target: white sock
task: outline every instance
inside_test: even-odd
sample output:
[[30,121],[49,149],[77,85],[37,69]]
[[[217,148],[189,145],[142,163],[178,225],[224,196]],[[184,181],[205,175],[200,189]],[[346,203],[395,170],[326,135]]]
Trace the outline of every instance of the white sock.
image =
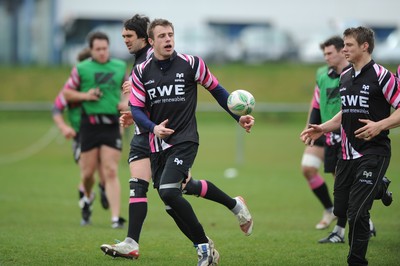
[[129,237],[126,237],[124,241],[126,243],[138,245],[138,243],[133,239]]
[[91,203],[91,201],[85,194],[82,199],[83,199],[83,201],[87,203]]
[[337,225],[336,225],[333,230],[332,232],[336,233],[341,237],[343,238],[345,233],[345,228],[341,227]]
[[233,209],[230,210],[236,215],[239,213],[242,208],[242,204],[239,200],[235,199],[237,203]]

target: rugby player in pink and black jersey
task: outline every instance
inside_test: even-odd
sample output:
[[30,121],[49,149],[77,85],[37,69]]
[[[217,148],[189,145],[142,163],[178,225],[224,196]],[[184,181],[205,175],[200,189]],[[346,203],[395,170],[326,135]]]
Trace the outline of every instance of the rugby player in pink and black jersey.
[[[318,69],[317,74],[317,82],[312,103],[312,109],[310,113],[309,124],[320,124],[330,119],[340,111],[341,107],[341,103],[339,89],[340,75],[344,69],[348,67],[349,63],[345,57],[343,50],[345,44],[341,36],[334,36],[325,41],[320,46],[323,51],[327,66]],[[341,154],[341,141],[340,131],[325,133],[325,142],[324,169],[325,173],[332,173],[334,178],[337,161]],[[329,233],[328,237],[319,240],[319,243],[345,243],[345,228],[347,221],[347,216],[342,217],[337,217],[337,222],[333,230]],[[331,209],[327,216],[327,209],[324,213],[324,216],[320,223],[326,226],[317,228],[320,229],[327,228],[332,217],[336,218],[333,213],[333,205],[330,199],[329,192],[321,185],[314,191],[324,205],[329,201]],[[392,194],[388,191],[388,187],[391,181],[385,176],[375,199],[381,199],[384,205],[389,206],[392,202]],[[371,219],[370,222],[371,236],[376,236],[376,229]],[[306,146],[306,150],[315,148],[311,146]],[[311,184],[318,183],[315,179]]]
[[[341,111],[331,119],[320,125],[313,124],[301,133],[301,138],[306,144],[310,144],[324,133],[340,129],[342,142],[342,152],[336,168],[336,178],[334,188],[334,214],[338,216],[348,216],[349,228],[348,238],[350,247],[347,259],[348,265],[369,265],[366,256],[370,234],[369,218],[374,199],[379,191],[379,185],[382,181],[390,162],[391,150],[389,135],[389,129],[400,126],[400,92],[399,83],[394,74],[372,60],[372,54],[374,47],[374,32],[370,29],[365,27],[347,28],[343,33],[345,46],[343,50],[346,58],[352,65],[342,72],[340,83]],[[395,111],[391,112],[392,107]]]
[[[150,147],[149,143],[148,130],[140,127],[133,121],[131,111],[121,111],[120,124],[126,127],[135,124],[135,134],[131,142],[131,146],[128,161],[130,169],[131,177],[129,181],[130,189],[128,233],[125,240],[112,245],[106,244],[101,245],[101,250],[106,254],[115,257],[121,257],[131,259],[135,259],[139,257],[139,239],[142,226],[147,214],[147,194],[149,183],[151,179],[150,158]],[[193,195],[213,201],[221,204],[228,208],[237,218],[241,229],[247,236],[251,234],[253,221],[250,213],[242,197],[238,197],[232,198],[208,180],[196,180],[189,174],[182,186],[184,195]],[[134,66],[143,62],[150,58],[153,53],[153,49],[148,42],[147,29],[147,24],[149,20],[147,17],[136,14],[130,19],[125,21],[122,36],[129,52],[135,56]],[[124,93],[130,93],[131,87],[131,83],[127,81],[123,84],[123,89]],[[173,212],[167,211],[176,221],[181,229],[186,227],[180,220],[176,218]],[[213,257],[215,263],[219,258],[218,251],[214,248]],[[213,241],[209,239],[210,244]],[[188,236],[190,234],[185,231]]]
[[152,22],[149,27],[149,41],[155,51],[151,58],[135,67],[131,75],[132,89],[130,99],[132,115],[136,123],[150,131],[150,142],[151,152],[150,156],[152,173],[154,185],[164,203],[169,214],[173,217],[175,221],[180,220],[184,226],[181,230],[193,243],[197,249],[198,257],[198,265],[208,265],[215,264],[213,248],[195,214],[189,202],[182,197],[182,183],[187,177],[196,156],[199,142],[195,112],[197,104],[197,83],[201,85],[211,92],[220,105],[249,133],[254,123],[254,118],[250,115],[238,117],[230,112],[226,104],[229,93],[221,86],[209,70],[201,58],[194,56],[177,53],[174,49],[174,35],[173,26],[168,20],[158,19]]

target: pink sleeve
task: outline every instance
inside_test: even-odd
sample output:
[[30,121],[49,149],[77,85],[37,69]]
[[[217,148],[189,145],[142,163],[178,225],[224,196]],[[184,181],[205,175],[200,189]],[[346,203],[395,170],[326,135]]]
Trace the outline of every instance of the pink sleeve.
[[131,90],[129,99],[130,103],[132,106],[143,107],[145,106],[146,95],[145,94],[144,86],[137,74],[135,72],[136,67],[132,72],[130,79],[131,86]]
[[312,102],[312,107],[316,109],[320,109],[320,90],[317,84],[314,89],[314,92]]
[[78,90],[78,89],[80,85],[80,79],[78,71],[76,67],[74,67],[71,72],[69,79],[67,81],[64,86],[64,89],[69,89]]
[[63,111],[67,105],[67,102],[66,102],[62,92],[61,90],[55,99],[54,104],[54,105],[59,111]]
[[209,90],[213,90],[214,88],[218,86],[219,83],[216,77],[214,76],[206,65],[202,58],[198,57],[199,62],[197,71],[196,72],[196,82],[200,83],[202,86]]

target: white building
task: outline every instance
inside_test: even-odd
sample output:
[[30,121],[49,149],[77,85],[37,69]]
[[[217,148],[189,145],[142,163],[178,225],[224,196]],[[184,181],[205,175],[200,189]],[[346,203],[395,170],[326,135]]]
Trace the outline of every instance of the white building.
[[400,1],[384,0],[377,2],[373,0],[353,1],[337,0],[328,2],[317,0],[296,1],[292,0],[272,1],[248,0],[244,1],[218,0],[189,1],[185,0],[166,1],[162,0],[145,1],[125,0],[59,0],[1,0],[0,5],[0,29],[2,33],[0,37],[0,62],[33,63],[56,63],[60,61],[65,38],[63,30],[67,23],[79,18],[108,19],[123,21],[136,13],[144,14],[152,18],[166,18],[174,23],[177,38],[185,33],[198,30],[207,25],[210,21],[250,23],[257,22],[270,22],[274,27],[287,31],[300,43],[320,33],[341,32],[345,26],[362,24],[367,25],[400,27]]

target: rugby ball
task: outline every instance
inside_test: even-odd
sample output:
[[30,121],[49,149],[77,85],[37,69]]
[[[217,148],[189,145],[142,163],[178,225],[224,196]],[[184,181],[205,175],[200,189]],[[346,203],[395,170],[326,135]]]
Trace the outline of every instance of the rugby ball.
[[253,112],[253,111],[255,107],[255,99],[252,94],[245,90],[234,90],[229,96],[227,101],[227,105],[230,111],[235,114],[240,116],[247,115]]

